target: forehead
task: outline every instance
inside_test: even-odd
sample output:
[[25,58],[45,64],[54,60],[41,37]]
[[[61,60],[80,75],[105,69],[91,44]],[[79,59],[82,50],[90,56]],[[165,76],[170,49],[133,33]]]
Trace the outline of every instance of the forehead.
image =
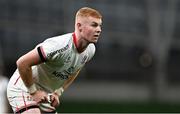
[[101,18],[97,18],[89,16],[90,17],[81,17],[82,22],[87,23],[93,23],[102,24],[102,19]]

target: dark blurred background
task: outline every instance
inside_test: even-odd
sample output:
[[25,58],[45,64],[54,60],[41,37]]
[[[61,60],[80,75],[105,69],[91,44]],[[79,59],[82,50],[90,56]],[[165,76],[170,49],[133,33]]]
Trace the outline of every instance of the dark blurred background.
[[37,44],[50,37],[62,34],[69,32],[73,32],[74,28],[74,17],[77,10],[82,7],[87,6],[94,8],[101,12],[103,16],[102,34],[99,41],[96,45],[97,49],[94,58],[85,67],[81,72],[80,75],[64,94],[62,97],[62,103],[58,110],[61,112],[180,112],[180,69],[179,71],[180,65],[180,16],[180,0],[0,0],[0,55],[2,76],[3,75],[10,78],[16,68],[16,60],[22,55],[34,48]]

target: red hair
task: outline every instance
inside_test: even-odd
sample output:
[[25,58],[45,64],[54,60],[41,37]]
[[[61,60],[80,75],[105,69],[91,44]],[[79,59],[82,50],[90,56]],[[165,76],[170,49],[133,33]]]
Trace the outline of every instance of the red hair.
[[79,9],[76,14],[76,18],[79,17],[92,17],[101,19],[102,17],[102,15],[96,10],[88,7],[84,7],[80,9]]

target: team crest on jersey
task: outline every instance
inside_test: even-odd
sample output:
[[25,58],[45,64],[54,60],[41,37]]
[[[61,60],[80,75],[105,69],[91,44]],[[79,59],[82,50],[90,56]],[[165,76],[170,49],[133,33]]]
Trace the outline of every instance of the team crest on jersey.
[[86,54],[81,61],[81,65],[82,64],[86,63],[88,56]]
[[71,56],[68,56],[66,60],[63,62],[67,63],[71,62]]

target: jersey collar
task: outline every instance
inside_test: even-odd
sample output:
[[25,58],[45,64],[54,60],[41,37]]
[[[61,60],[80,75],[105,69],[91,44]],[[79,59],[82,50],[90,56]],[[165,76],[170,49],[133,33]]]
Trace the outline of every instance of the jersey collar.
[[77,38],[75,32],[71,35],[73,36],[73,41],[76,48],[77,50]]

